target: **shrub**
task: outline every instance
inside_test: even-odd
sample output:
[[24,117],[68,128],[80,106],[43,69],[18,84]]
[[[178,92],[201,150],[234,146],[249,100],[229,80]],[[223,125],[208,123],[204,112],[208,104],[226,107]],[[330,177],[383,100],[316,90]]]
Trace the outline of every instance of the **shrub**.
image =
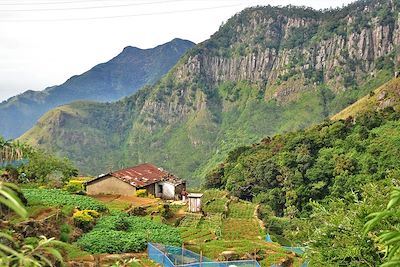
[[81,180],[71,180],[67,183],[68,184],[64,186],[64,190],[65,190],[71,193],[77,193],[84,192],[84,185],[85,181]]
[[162,217],[166,219],[168,219],[172,217],[173,215],[172,211],[170,209],[169,205],[165,204],[163,204],[158,206],[158,211],[161,216]]
[[136,190],[136,196],[139,197],[146,197],[147,195],[147,190],[145,189],[138,189],[140,190]]
[[81,210],[83,211],[78,210],[80,211],[76,211],[73,215],[74,224],[78,227],[85,231],[86,231],[90,229],[94,226],[95,220],[95,219],[99,217],[99,213],[94,210]]
[[60,241],[64,242],[68,242],[69,240],[69,235],[71,231],[71,226],[65,223],[60,226]]

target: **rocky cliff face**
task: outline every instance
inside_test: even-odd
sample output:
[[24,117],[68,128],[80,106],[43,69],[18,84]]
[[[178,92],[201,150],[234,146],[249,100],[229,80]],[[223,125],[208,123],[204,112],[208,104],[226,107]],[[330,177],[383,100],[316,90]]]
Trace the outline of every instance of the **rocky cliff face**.
[[[194,77],[198,75],[206,75],[209,82],[216,84],[226,81],[239,81],[246,80],[271,85],[280,84],[277,88],[284,88],[286,79],[310,79],[310,72],[321,73],[316,82],[320,83],[325,82],[332,83],[335,89],[344,89],[348,86],[338,74],[348,74],[359,82],[366,75],[373,75],[377,70],[377,61],[382,60],[386,57],[392,57],[392,63],[398,64],[398,57],[397,48],[400,43],[400,22],[398,16],[398,3],[393,1],[376,1],[370,5],[354,4],[354,10],[338,15],[333,11],[325,13],[320,13],[307,9],[302,16],[295,14],[297,8],[293,8],[293,13],[287,10],[280,13],[268,11],[262,8],[249,9],[237,15],[221,29],[222,32],[230,32],[231,36],[228,47],[213,47],[222,37],[218,32],[214,38],[199,46],[200,53],[190,56],[177,77],[181,79],[183,75]],[[230,31],[223,28],[231,27]]]
[[110,166],[115,169],[141,162],[153,162],[196,184],[206,170],[224,158],[233,147],[256,142],[264,136],[305,127],[319,121],[349,105],[392,77],[398,63],[399,27],[399,1],[368,0],[357,2],[343,9],[324,11],[292,7],[259,7],[247,9],[233,17],[208,40],[192,48],[168,74],[152,87],[147,87],[131,97],[107,106],[96,104],[77,104],[60,108],[73,110],[82,116],[73,116],[64,122],[62,126],[51,123],[51,114],[41,121],[41,127],[35,127],[25,134],[21,139],[72,158],[83,171],[95,174]]

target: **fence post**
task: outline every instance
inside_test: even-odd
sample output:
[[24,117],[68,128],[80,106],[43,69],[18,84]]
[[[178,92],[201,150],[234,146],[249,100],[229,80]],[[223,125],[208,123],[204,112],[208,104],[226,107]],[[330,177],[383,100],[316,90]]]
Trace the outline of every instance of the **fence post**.
[[256,255],[256,251],[255,249],[253,257],[254,263],[254,267],[257,267]]
[[161,265],[165,266],[165,265],[166,251],[166,249],[163,254],[163,261],[162,259],[163,264]]
[[200,267],[202,266],[202,249],[200,252]]
[[184,261],[184,243],[182,243],[182,251],[181,264],[185,264]]

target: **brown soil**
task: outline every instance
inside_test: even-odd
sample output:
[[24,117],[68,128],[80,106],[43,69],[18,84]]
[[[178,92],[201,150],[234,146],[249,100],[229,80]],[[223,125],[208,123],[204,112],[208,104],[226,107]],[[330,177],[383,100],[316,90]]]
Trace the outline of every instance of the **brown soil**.
[[157,199],[145,198],[130,196],[125,196],[107,195],[99,195],[95,196],[92,196],[96,199],[100,201],[105,203],[115,201],[129,203],[133,206],[149,206],[154,205],[159,202],[158,201]]
[[39,212],[32,217],[32,219],[37,220],[42,220],[46,218],[52,214],[58,211],[51,208],[46,208],[41,210],[39,211],[41,212]]
[[98,200],[102,202],[110,202],[120,197],[117,195],[98,195],[94,196],[91,196]]

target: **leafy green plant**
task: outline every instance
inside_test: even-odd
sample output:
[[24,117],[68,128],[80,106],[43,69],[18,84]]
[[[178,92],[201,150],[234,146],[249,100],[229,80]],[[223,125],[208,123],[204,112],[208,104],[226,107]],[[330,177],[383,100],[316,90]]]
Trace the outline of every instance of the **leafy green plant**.
[[182,241],[179,233],[176,228],[156,222],[146,218],[130,216],[124,213],[115,212],[110,215],[101,217],[92,231],[85,234],[76,242],[83,249],[92,253],[111,253],[134,252],[143,251],[146,247],[148,241],[166,244],[176,245],[180,245]]
[[[16,241],[9,235],[4,232],[0,232],[0,239],[2,239],[2,243],[0,243],[0,265],[3,266],[49,266],[53,266],[53,261],[57,261],[63,264],[63,259],[60,253],[54,246],[61,242],[54,240],[54,238],[47,239],[45,236],[41,236],[37,244],[35,244],[35,240],[31,239],[27,239],[23,240],[22,245]],[[27,213],[25,208],[17,196],[15,191],[19,190],[14,184],[5,183],[0,181],[0,204],[4,205],[12,210],[22,217],[26,217]]]
[[366,218],[370,219],[365,223],[364,228],[364,233],[365,235],[376,228],[379,223],[387,222],[384,224],[391,228],[385,230],[377,231],[378,241],[384,245],[384,249],[385,250],[381,251],[385,253],[385,261],[380,267],[392,267],[400,265],[400,231],[399,224],[400,212],[399,208],[400,204],[400,188],[396,188],[392,191],[389,202],[385,210],[377,212],[371,214]]
[[66,223],[65,223],[60,226],[60,241],[64,242],[68,242],[69,240],[69,236],[71,232],[71,226]]
[[85,196],[71,194],[62,190],[56,189],[22,189],[23,193],[30,203],[37,203],[44,204],[52,206],[71,206],[79,208],[81,210],[95,210],[101,212],[107,210],[106,206],[100,202],[92,198]]

